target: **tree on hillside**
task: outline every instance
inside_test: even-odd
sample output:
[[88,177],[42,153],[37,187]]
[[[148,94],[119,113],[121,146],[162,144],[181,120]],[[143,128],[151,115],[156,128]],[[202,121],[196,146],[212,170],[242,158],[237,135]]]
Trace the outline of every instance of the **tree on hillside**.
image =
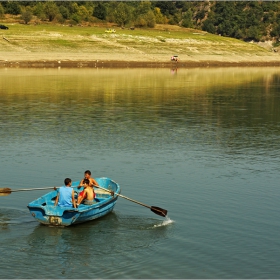
[[176,2],[176,7],[177,9],[181,9],[181,12],[185,12],[194,7],[193,3],[188,1],[180,1]]
[[193,25],[194,27],[192,16],[193,18],[193,14],[190,8],[188,11],[184,13],[183,18],[181,24],[183,27],[188,28],[193,28]]
[[155,6],[154,11],[155,19],[156,23],[161,24],[163,24],[167,22],[167,18],[164,16],[163,15],[160,10],[160,8],[156,7]]
[[217,29],[217,33],[222,35],[223,36],[232,36],[233,32],[235,27],[234,22],[233,22],[229,20],[226,20],[224,21],[218,25]]
[[152,7],[151,2],[147,1],[143,2],[137,2],[134,9],[134,12],[133,12],[135,20],[134,21],[134,25],[140,27],[149,27],[153,28],[155,26],[156,22],[156,18],[154,12],[152,11]]
[[92,10],[93,9],[87,8],[83,5],[81,5],[81,7],[80,5],[77,13],[79,17],[83,20],[88,21],[91,14],[92,14]]
[[177,11],[176,7],[175,2],[167,1],[157,1],[155,5],[157,7],[159,7],[162,13],[163,14],[167,16],[172,15],[174,15]]
[[277,38],[275,39],[279,39],[280,37],[280,26],[279,24],[275,24],[273,28],[270,33],[271,36]]
[[105,20],[107,16],[107,12],[106,7],[102,2],[98,2],[97,5],[96,7],[95,5],[93,12],[93,16],[99,19],[104,20]]
[[136,6],[134,10],[134,15],[135,17],[138,16],[146,14],[150,11],[151,11],[151,3],[150,1],[147,1],[143,2],[136,2]]
[[32,11],[30,7],[27,7],[23,9],[22,8],[21,17],[26,25],[27,24],[31,21],[31,20],[33,16],[33,15]]
[[0,2],[0,18],[3,18],[5,13],[4,14],[4,9],[2,5],[1,4]]
[[57,7],[56,3],[52,2],[49,2],[49,1],[45,3],[44,7],[44,11],[47,17],[50,22],[54,20],[54,19],[59,13],[58,7]]
[[44,10],[44,4],[42,2],[38,2],[33,9],[33,14],[38,17],[38,18],[42,20],[46,19],[46,16]]
[[245,12],[245,20],[246,18],[245,22],[246,26],[244,27],[249,28],[252,26],[257,26],[261,23],[263,15],[263,14],[256,13],[256,11],[251,9]]
[[77,3],[75,2],[70,2],[68,6],[69,11],[71,16],[78,13],[79,7]]
[[244,32],[240,29],[237,27],[236,27],[233,32],[233,37],[237,39],[241,39],[245,37]]
[[205,17],[206,13],[204,9],[199,10],[196,14],[195,17],[197,21],[201,21]]
[[154,28],[156,23],[155,16],[153,12],[154,11],[149,10],[151,11],[148,11],[144,16],[145,21],[146,19],[147,27],[152,28]]
[[19,15],[21,12],[20,5],[16,2],[12,1],[7,3],[5,12],[9,14],[15,15]]
[[279,1],[277,4],[277,1],[263,1],[262,4],[262,8],[264,12],[275,12],[279,11],[279,5],[280,7],[279,3],[280,5]]
[[131,7],[129,7],[126,3],[120,2],[117,6],[114,12],[115,22],[121,26],[123,27],[124,26],[131,20],[132,15],[132,11]]
[[259,31],[257,27],[256,26],[252,26],[248,28],[246,36],[246,39],[249,40],[259,41],[260,40]]
[[212,20],[210,19],[206,19],[203,23],[202,30],[203,30],[209,33],[215,34],[216,32],[216,27],[214,25]]
[[68,8],[62,5],[60,6],[59,7],[59,11],[63,18],[65,19],[69,19],[70,17],[70,12]]

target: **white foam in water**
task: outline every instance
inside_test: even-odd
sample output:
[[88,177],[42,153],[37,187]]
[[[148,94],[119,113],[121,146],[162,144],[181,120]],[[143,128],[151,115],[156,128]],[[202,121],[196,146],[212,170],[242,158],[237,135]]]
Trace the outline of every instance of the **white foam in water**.
[[173,223],[174,221],[170,219],[170,218],[166,216],[164,221],[163,221],[160,223],[156,225],[153,226],[155,227],[159,227],[168,225]]

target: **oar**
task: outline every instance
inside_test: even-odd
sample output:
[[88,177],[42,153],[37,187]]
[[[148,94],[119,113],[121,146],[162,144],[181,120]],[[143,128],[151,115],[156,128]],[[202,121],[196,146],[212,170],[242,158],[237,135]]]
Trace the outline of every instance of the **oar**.
[[[167,210],[163,209],[159,207],[153,206],[149,206],[145,204],[129,198],[120,194],[116,193],[115,194],[117,195],[132,202],[133,202],[145,207],[150,208],[151,211],[158,215],[165,217],[167,214]],[[58,187],[47,187],[43,188],[39,188],[25,189],[21,189],[13,190],[9,188],[0,188],[0,196],[5,196],[9,195],[13,192],[26,191],[40,190],[51,189],[55,189]],[[110,193],[112,193],[113,192],[109,190],[101,187],[99,186],[94,186],[106,191]]]
[[[120,194],[116,193],[115,194],[117,195],[132,202],[136,203],[145,207],[150,208],[151,211],[158,215],[165,217],[167,214],[167,210],[163,209],[159,207],[153,206],[149,206],[140,202],[137,201],[129,198]],[[95,186],[93,187],[97,187],[111,193],[113,192],[109,190],[101,187],[99,186]]]
[[0,188],[0,196],[5,196],[9,195],[13,192],[26,191],[41,190],[50,189],[54,189],[58,187],[46,187],[44,188],[39,188],[25,189],[21,189],[13,190],[9,188]]

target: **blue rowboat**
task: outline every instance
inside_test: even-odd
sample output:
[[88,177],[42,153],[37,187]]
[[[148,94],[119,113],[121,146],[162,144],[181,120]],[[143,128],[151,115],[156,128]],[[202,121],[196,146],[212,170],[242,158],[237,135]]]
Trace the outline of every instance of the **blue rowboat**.
[[[78,208],[70,207],[66,207],[54,206],[56,195],[57,197],[57,190],[52,191],[29,203],[27,207],[28,207],[31,214],[37,221],[45,225],[54,226],[68,226],[85,222],[93,220],[101,217],[111,212],[113,209],[120,194],[120,187],[117,183],[112,180],[108,178],[95,178],[101,188],[95,188],[96,197],[95,200],[96,204],[90,205],[80,204]],[[77,182],[72,182],[72,186],[74,190],[76,197],[78,194],[83,189],[78,189],[79,181],[75,181]],[[113,191],[112,195],[109,191]]]

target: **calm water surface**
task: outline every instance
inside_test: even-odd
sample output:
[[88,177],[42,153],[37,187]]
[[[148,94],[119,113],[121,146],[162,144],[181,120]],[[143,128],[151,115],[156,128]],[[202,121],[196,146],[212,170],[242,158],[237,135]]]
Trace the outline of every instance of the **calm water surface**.
[[279,216],[280,194],[279,188],[280,170],[280,68],[219,68],[214,69],[179,69],[175,71],[164,69],[0,69],[0,129],[1,186],[14,189],[44,187],[62,185],[65,177],[80,180],[85,170],[90,169],[95,177],[109,176],[121,185],[123,195],[149,205],[158,206],[168,210],[168,218],[162,218],[144,207],[120,198],[113,212],[101,219],[70,228],[52,228],[40,225],[30,216],[26,204],[48,191],[17,192],[0,198],[0,278],[217,278],[280,278],[280,242],[279,238],[280,226]]

